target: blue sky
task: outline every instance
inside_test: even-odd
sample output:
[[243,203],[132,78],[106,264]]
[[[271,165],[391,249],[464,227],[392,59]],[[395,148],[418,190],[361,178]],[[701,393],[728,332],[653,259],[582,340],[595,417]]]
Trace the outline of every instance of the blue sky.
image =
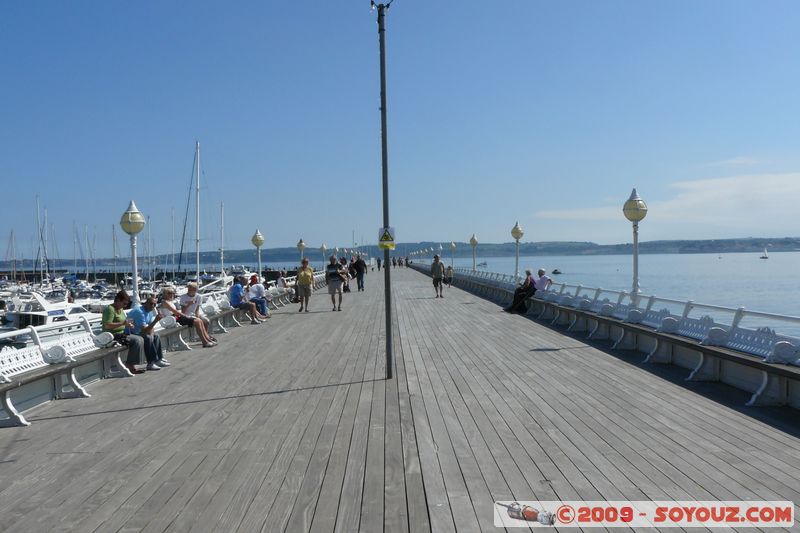
[[[466,241],[474,231],[481,242],[507,242],[516,219],[526,231],[525,241],[581,240],[609,243],[630,241],[630,224],[622,217],[621,206],[635,185],[651,209],[641,228],[642,240],[799,235],[796,207],[800,202],[800,73],[798,69],[800,4],[790,1],[545,2],[528,0],[503,2],[395,0],[387,16],[391,220],[400,241]],[[73,224],[97,237],[97,255],[111,254],[111,229],[132,198],[149,219],[156,251],[170,251],[172,209],[183,219],[196,139],[203,145],[202,236],[205,251],[219,248],[220,202],[225,202],[225,248],[246,248],[256,227],[265,235],[267,248],[293,245],[301,236],[309,245],[348,246],[352,239],[374,241],[381,222],[379,85],[377,27],[368,2],[136,2],[0,2],[0,98],[0,162],[5,236],[14,228],[21,253],[31,255],[37,193],[54,227],[61,258],[72,258]]]

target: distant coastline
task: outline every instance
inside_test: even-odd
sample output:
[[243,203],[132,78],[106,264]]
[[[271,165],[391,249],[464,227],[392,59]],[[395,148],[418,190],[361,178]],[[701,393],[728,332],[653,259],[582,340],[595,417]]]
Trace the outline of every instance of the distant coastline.
[[[779,238],[745,238],[706,240],[667,240],[640,242],[640,254],[759,253],[766,249],[771,253],[800,251],[800,237],[783,237]],[[606,255],[628,255],[632,253],[632,243],[625,243],[604,245],[590,242],[561,241],[557,242],[520,242],[520,255],[527,256],[538,255],[545,256],[568,255],[583,256]],[[292,264],[300,261],[297,248],[280,248],[262,249],[262,260],[265,265],[280,264]],[[511,242],[501,243],[479,243],[476,252],[480,257],[506,257],[515,255],[515,244]],[[416,250],[433,248],[438,253],[439,245],[443,246],[442,255],[450,257],[449,243],[424,241],[413,243],[398,243],[393,256],[404,256]],[[257,261],[255,249],[225,250],[225,265],[255,265]],[[472,250],[468,242],[456,242],[455,257],[471,257]],[[75,259],[50,260],[51,268],[71,270]],[[219,252],[201,252],[201,264],[214,264],[219,262]],[[181,263],[183,268],[194,269],[195,259],[194,253],[185,253]],[[315,262],[322,261],[320,249],[306,248],[305,255]],[[363,252],[375,257],[383,256],[376,246],[359,247]],[[170,254],[160,254],[155,257],[155,263],[162,265],[168,264],[171,258]],[[113,258],[97,258],[96,266],[106,268],[113,264]],[[17,259],[17,269],[21,271],[24,262],[26,268],[31,270],[31,258]],[[0,261],[0,271],[11,270],[11,260]],[[79,272],[85,269],[84,258],[77,260]],[[117,260],[120,267],[128,263],[128,258],[123,256]],[[327,255],[334,251],[328,250]],[[143,258],[140,254],[140,263]]]

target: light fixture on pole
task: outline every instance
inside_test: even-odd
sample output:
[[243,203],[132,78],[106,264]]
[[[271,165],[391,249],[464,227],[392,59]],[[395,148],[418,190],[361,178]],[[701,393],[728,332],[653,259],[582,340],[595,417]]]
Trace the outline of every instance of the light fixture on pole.
[[302,238],[297,242],[297,247],[300,252],[300,256],[301,262],[304,257],[304,250],[306,245],[305,244]]
[[451,267],[454,267],[454,254],[456,249],[456,245],[454,241],[453,243],[452,240],[449,246],[451,253]]
[[265,240],[263,236],[258,229],[257,229],[251,239],[251,243],[257,248],[257,255],[258,269],[259,283],[261,278],[262,269],[261,246],[264,244]]
[[473,234],[470,239],[469,242],[472,247],[473,255],[473,266],[472,270],[475,271],[476,269],[476,247],[478,243],[477,239],[474,233]]
[[524,233],[523,229],[519,225],[518,221],[517,221],[511,231],[511,236],[515,239],[516,243],[516,249],[515,272],[515,279],[518,283],[519,279],[519,240],[523,237]]
[[624,215],[628,220],[632,222],[633,230],[633,269],[632,300],[636,303],[640,289],[639,285],[638,264],[638,223],[645,218],[647,211],[646,203],[640,197],[634,187],[628,200],[624,203],[623,210]]
[[145,217],[138,209],[132,199],[129,206],[123,214],[120,221],[120,227],[130,236],[132,267],[132,294],[131,299],[133,308],[139,307],[138,282],[138,269],[136,247],[136,237],[143,229],[145,225]]
[[324,266],[325,262],[325,257],[327,249],[327,246],[323,243],[320,247],[320,249],[322,257],[322,263]]

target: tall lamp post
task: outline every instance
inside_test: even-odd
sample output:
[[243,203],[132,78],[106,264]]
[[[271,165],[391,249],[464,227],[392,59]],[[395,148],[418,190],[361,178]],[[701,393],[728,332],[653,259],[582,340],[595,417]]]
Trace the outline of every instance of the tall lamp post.
[[451,242],[449,246],[451,253],[451,267],[455,268],[454,267],[454,255],[456,248],[456,244],[453,242]]
[[322,264],[324,268],[325,262],[325,257],[327,249],[327,246],[323,243],[320,247],[321,254],[322,258]]
[[130,236],[132,267],[132,280],[133,284],[131,301],[134,308],[139,306],[138,281],[138,269],[136,247],[136,236],[144,229],[145,223],[145,217],[138,209],[132,199],[127,209],[123,214],[120,221],[120,225],[124,232]]
[[516,248],[515,271],[515,281],[519,282],[519,240],[523,237],[524,233],[523,229],[519,225],[518,221],[517,221],[511,231],[511,236],[515,239],[516,243]]
[[251,239],[251,243],[257,248],[258,275],[260,281],[262,270],[262,263],[261,252],[260,250],[265,241],[263,236],[258,229],[257,229]]
[[645,203],[639,196],[634,187],[628,200],[624,203],[623,210],[624,215],[628,220],[632,222],[633,232],[633,271],[632,294],[632,300],[636,303],[640,291],[638,269],[638,223],[645,218],[647,211],[647,207]]
[[301,263],[304,257],[304,250],[306,246],[302,238],[301,238],[296,245],[298,250],[300,251],[300,255]]
[[477,239],[474,233],[473,234],[470,239],[469,242],[472,247],[473,257],[473,269],[472,267],[473,273],[476,269],[476,247],[478,243]]

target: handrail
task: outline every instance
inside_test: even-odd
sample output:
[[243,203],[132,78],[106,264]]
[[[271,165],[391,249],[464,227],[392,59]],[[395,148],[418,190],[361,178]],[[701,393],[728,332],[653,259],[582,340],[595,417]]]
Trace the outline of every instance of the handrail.
[[[731,331],[742,329],[740,324],[750,318],[755,318],[789,324],[800,332],[800,316],[789,315],[714,304],[701,303],[690,300],[682,300],[643,294],[635,295],[623,290],[606,289],[599,287],[592,287],[571,283],[553,282],[547,291],[538,291],[536,297],[544,299],[548,293],[561,297],[573,297],[576,301],[587,300],[592,304],[598,304],[606,300],[617,308],[624,308],[626,312],[635,308],[645,313],[666,310],[669,316],[685,320],[697,315],[713,313],[716,324]],[[517,284],[513,275],[495,273],[457,266],[453,271],[455,276],[487,283],[512,290]],[[663,306],[679,306],[680,312],[676,309],[670,310]],[[718,315],[726,315],[725,320]],[[800,337],[799,333],[793,337]]]

